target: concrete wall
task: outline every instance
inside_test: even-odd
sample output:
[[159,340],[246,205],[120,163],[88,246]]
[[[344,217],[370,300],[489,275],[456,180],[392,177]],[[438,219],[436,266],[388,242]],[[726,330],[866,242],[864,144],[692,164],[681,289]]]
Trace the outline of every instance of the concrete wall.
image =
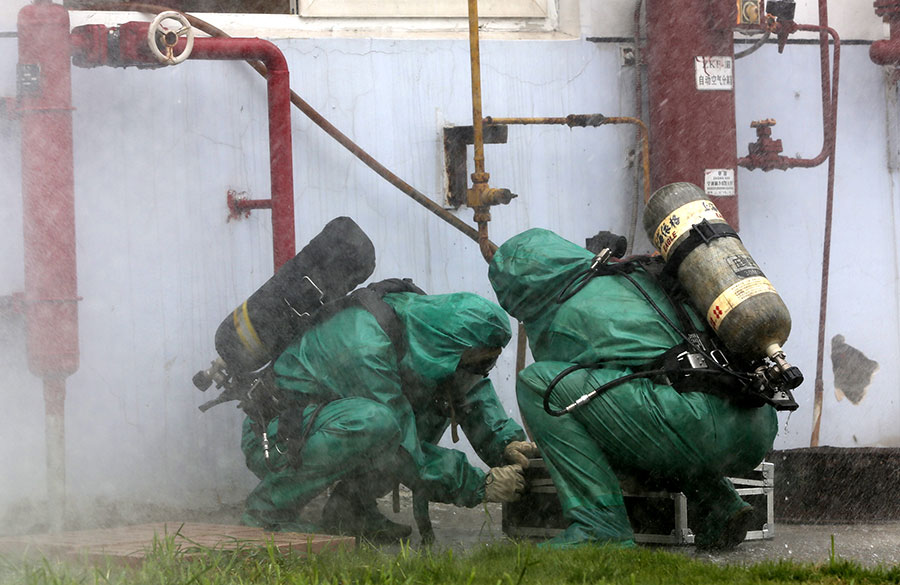
[[[195,407],[208,398],[191,386],[191,375],[214,357],[213,334],[221,319],[272,274],[270,213],[254,211],[248,219],[226,222],[225,194],[230,188],[262,199],[269,194],[265,88],[261,79],[243,63],[190,62],[164,70],[73,69],[76,205],[81,367],[69,380],[66,410],[68,489],[71,496],[123,497],[190,505],[239,501],[254,484],[238,449],[240,413],[227,404],[202,415]],[[854,44],[843,49],[833,241],[826,341],[838,334],[881,366],[859,405],[835,397],[828,342],[825,348],[825,401],[820,443],[838,446],[900,446],[900,393],[898,389],[897,192],[887,153],[889,121],[883,71],[868,60],[868,45]],[[288,61],[295,91],[392,171],[437,201],[443,202],[441,127],[471,124],[468,48],[465,39],[278,39]],[[298,249],[335,215],[351,215],[372,238],[380,259],[373,279],[410,275],[428,292],[472,291],[494,299],[476,244],[392,188],[295,110],[293,116],[295,201]],[[511,188],[520,198],[494,211],[490,237],[497,243],[529,227],[547,227],[578,243],[602,229],[631,233],[635,196],[628,154],[633,145],[632,128],[510,127],[508,144],[485,147],[492,186]],[[795,393],[801,410],[782,417],[778,448],[806,446],[811,432],[827,169],[764,173],[739,170],[741,237],[792,310],[794,326],[786,350],[808,379]],[[482,45],[483,113],[495,116],[561,116],[571,113],[633,114],[633,69],[621,66],[619,43],[586,41],[584,37],[629,36],[633,2],[609,2],[610,29],[594,2],[581,3],[580,38],[485,40]],[[739,153],[754,139],[749,121],[774,116],[787,155],[815,156],[822,144],[818,58],[816,46],[792,45],[781,55],[770,44],[735,65]],[[44,490],[44,423],[40,381],[26,370],[22,316],[6,312],[0,318],[1,461],[0,506],[42,497]],[[0,119],[0,250],[0,297],[24,290],[19,129],[14,120]],[[875,38],[882,28],[866,0],[852,16],[843,3],[833,11],[859,38]],[[514,339],[492,377],[511,415],[518,417],[513,390]],[[0,37],[0,95],[15,95],[16,39]],[[15,11],[6,2],[0,12],[0,32],[14,30]],[[471,210],[455,212],[471,223]]]

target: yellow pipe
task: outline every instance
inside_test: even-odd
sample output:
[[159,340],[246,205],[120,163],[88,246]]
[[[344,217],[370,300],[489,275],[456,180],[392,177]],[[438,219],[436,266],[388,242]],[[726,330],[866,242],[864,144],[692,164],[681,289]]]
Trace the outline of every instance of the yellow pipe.
[[489,116],[484,119],[484,124],[503,125],[516,125],[539,124],[550,125],[552,124],[563,125],[567,124],[567,118],[563,117],[539,117],[535,118],[521,117],[499,118]]
[[651,196],[649,161],[649,132],[644,122],[638,118],[630,117],[607,117],[599,114],[581,115],[574,114],[564,117],[509,117],[505,118],[491,117],[485,117],[483,123],[490,125],[567,125],[571,127],[599,126],[609,124],[632,124],[637,126],[641,137],[642,149],[641,157],[642,161],[644,196],[645,204]]
[[472,98],[474,155],[475,173],[472,178],[474,183],[487,182],[487,178],[482,176],[485,170],[484,157],[482,111],[480,67],[480,53],[478,31],[478,15],[477,0],[468,0],[469,32],[471,79]]
[[480,72],[480,55],[478,31],[478,17],[477,0],[468,0],[469,32],[471,76],[473,122],[474,161],[475,171],[472,175],[472,187],[468,192],[467,205],[474,209],[474,219],[478,226],[478,241],[480,250],[486,261],[490,262],[497,247],[489,240],[488,223],[491,219],[490,212],[490,204],[488,196],[491,190],[488,185],[489,175],[485,170]]

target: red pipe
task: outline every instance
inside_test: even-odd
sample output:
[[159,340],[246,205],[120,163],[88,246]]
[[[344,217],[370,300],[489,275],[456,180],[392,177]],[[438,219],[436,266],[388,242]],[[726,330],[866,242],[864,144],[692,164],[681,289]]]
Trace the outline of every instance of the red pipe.
[[234,219],[239,219],[242,217],[249,217],[251,210],[258,209],[272,209],[272,199],[249,199],[239,196],[239,194],[233,190],[228,190],[226,195],[227,205],[229,209],[229,220]]
[[827,54],[827,37],[824,30],[829,31],[835,38],[835,71],[833,89],[833,125],[831,151],[828,163],[828,169],[825,220],[823,239],[823,254],[820,289],[819,322],[817,341],[817,360],[813,402],[813,428],[811,434],[810,447],[817,447],[819,442],[824,396],[823,368],[829,279],[830,275],[830,255],[832,232],[833,206],[835,175],[835,149],[836,126],[839,47],[839,38],[828,26],[827,0],[819,0],[819,24],[822,30],[820,34],[820,43],[824,45],[823,60]]
[[19,109],[22,126],[22,154],[26,312],[28,321],[27,340],[30,370],[37,376],[67,377],[78,369],[79,358],[77,328],[77,285],[75,241],[71,83],[69,59],[69,22],[67,10],[60,5],[42,1],[21,9],[18,20],[20,84]]
[[[671,182],[686,181],[705,187],[706,170],[730,169],[734,180],[735,196],[711,197],[727,220],[735,229],[739,228],[736,176],[737,148],[735,122],[735,104],[733,84],[733,28],[736,21],[736,9],[733,2],[702,0],[680,0],[676,10],[668,0],[646,0],[645,5],[648,43],[645,52],[648,76],[650,133],[653,143],[651,155],[651,182],[654,189]],[[731,89],[698,89],[694,61],[705,57],[727,57],[732,62]]]
[[36,0],[34,4],[23,7],[18,14],[19,76],[18,108],[22,125],[22,180],[24,236],[26,336],[29,370],[43,379],[46,412],[47,474],[50,525],[53,531],[60,531],[63,525],[65,482],[63,417],[65,394],[65,378],[78,370],[79,362],[75,236],[72,116],[68,11],[64,7],[45,0]]
[[[818,166],[833,155],[835,146],[840,62],[840,38],[837,32],[826,25],[802,25],[791,22],[786,23],[780,22],[784,27],[779,34],[785,36],[797,31],[820,32],[820,58],[823,128],[823,144],[820,152],[815,158],[786,157],[780,155],[780,142],[774,150],[764,146],[773,142],[767,137],[758,137],[757,143],[751,146],[751,155],[737,159],[739,166],[752,170],[759,168],[765,171],[776,169],[785,170],[789,168],[810,168]],[[832,36],[834,43],[834,64],[832,69],[829,53],[828,35]],[[757,147],[758,153],[753,152],[753,146]]]
[[268,41],[256,38],[196,38],[190,59],[229,60],[241,60],[256,59],[262,61],[267,70],[269,144],[273,241],[273,258],[275,272],[296,254],[295,243],[291,126],[291,93],[287,63],[283,55],[276,45]]
[[[837,32],[826,25],[795,25],[798,31],[820,32],[822,100],[824,133],[822,150],[814,159],[784,157],[789,167],[800,168],[810,168],[820,165],[827,158],[832,157],[835,149],[840,58],[840,38]],[[834,65],[830,67],[828,35],[832,36],[834,43]],[[827,75],[831,68],[831,80]]]
[[[893,39],[883,40],[874,42],[870,48],[870,59],[876,64],[885,66],[890,65],[894,65],[900,62],[900,43]],[[892,37],[894,33],[895,23],[891,23]]]
[[890,29],[890,38],[886,40],[875,41],[870,48],[870,60],[879,65],[900,65],[900,0],[876,0],[873,4],[877,15],[882,17],[885,22],[889,23]]
[[[287,63],[281,51],[271,42],[256,38],[196,38],[189,59],[214,60],[261,60],[266,68],[269,118],[268,122],[273,240],[273,261],[275,270],[296,254],[295,241],[291,126],[291,94]],[[73,33],[74,56],[78,65],[87,67],[103,65],[120,66],[158,64],[146,45],[146,35],[150,23],[130,22],[120,26],[119,44],[116,55],[95,48],[104,44],[109,29],[97,25],[77,27]],[[184,50],[185,42],[182,38],[175,47],[176,56]]]

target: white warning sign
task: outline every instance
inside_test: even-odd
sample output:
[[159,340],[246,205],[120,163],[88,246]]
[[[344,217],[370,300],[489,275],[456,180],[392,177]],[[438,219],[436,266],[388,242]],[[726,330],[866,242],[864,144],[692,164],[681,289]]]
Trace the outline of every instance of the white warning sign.
[[695,76],[696,86],[698,90],[733,90],[733,58],[728,56],[697,56],[695,59]]
[[706,169],[704,173],[704,190],[707,196],[733,196],[736,194],[735,183],[735,173],[734,169]]

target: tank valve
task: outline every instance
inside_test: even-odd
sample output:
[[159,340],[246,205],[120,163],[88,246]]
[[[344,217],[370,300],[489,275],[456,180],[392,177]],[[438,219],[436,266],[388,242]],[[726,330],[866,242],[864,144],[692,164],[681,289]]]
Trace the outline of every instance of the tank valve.
[[210,368],[198,371],[192,378],[193,383],[199,390],[204,391],[208,390],[214,382],[217,388],[222,387],[228,380],[230,376],[226,370],[226,364],[221,358],[217,358],[211,362]]
[[775,366],[778,371],[778,377],[781,385],[790,390],[797,388],[804,380],[803,374],[797,367],[790,364],[786,361],[784,352],[778,344],[773,344],[766,350],[769,357],[775,362]]

